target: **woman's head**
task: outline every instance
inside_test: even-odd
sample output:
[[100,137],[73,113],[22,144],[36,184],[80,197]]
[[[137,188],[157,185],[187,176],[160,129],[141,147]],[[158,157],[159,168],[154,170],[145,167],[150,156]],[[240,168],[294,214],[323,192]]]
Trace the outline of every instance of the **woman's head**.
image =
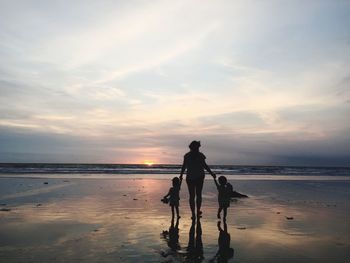
[[227,181],[227,178],[224,176],[220,176],[218,179],[220,185],[226,185]]
[[180,185],[180,179],[178,177],[174,177],[172,180],[172,184],[175,188],[176,187]]
[[199,151],[200,145],[201,147],[200,141],[192,141],[189,145],[190,150],[193,151]]

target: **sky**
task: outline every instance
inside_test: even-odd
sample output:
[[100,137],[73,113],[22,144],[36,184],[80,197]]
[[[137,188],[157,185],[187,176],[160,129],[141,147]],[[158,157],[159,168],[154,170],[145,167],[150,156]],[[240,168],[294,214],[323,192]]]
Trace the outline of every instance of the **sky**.
[[80,0],[70,1],[34,1],[0,0],[0,162],[141,163],[147,161],[157,163],[181,163],[191,141],[200,139],[208,164],[293,165],[350,166],[350,1],[234,1],[230,0],[202,1],[185,0],[133,1]]

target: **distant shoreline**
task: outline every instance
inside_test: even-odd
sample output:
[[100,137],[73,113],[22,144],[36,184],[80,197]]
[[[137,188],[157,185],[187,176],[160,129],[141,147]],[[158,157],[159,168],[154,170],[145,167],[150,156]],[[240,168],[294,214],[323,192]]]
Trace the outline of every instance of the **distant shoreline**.
[[[4,174],[0,173],[0,179],[43,179],[57,179],[68,180],[72,179],[87,180],[103,180],[107,179],[118,180],[145,180],[149,179],[154,180],[168,180],[175,176],[172,174],[100,174],[71,174],[67,173],[55,174],[45,174],[41,173],[33,174]],[[243,181],[335,181],[339,182],[342,181],[350,181],[350,176],[325,176],[295,175],[291,176],[279,175],[226,175],[228,180]],[[205,180],[212,180],[211,176],[206,176]]]
[[[86,178],[84,177],[93,178],[151,178],[158,179],[174,177],[179,175],[181,169],[180,165],[158,165],[160,164],[151,165],[95,164],[44,164],[34,163],[32,164],[15,163],[11,164],[0,164],[0,177],[45,177],[50,178],[54,177],[61,178]],[[346,177],[350,177],[350,168],[344,167],[302,167],[280,166],[248,166],[226,165],[211,165],[214,172],[219,175],[224,175],[232,179],[243,180],[272,180],[270,179],[291,180],[297,178],[300,180],[315,180],[316,177],[320,177],[321,180],[328,178],[327,180],[333,180],[338,177],[342,179]]]
[[[4,165],[90,165],[95,166],[93,165],[100,166],[134,166],[153,167],[166,166],[181,167],[181,164],[169,163],[170,164],[164,163],[155,163],[151,165],[140,163],[92,163],[76,162],[78,163],[72,162],[73,163],[65,162],[0,162],[0,167]],[[350,166],[340,165],[318,165],[320,166],[312,165],[285,165],[287,164],[279,165],[269,165],[247,164],[209,164],[214,167],[220,166],[225,167],[231,166],[236,167],[270,167],[293,168],[341,168],[350,169]]]

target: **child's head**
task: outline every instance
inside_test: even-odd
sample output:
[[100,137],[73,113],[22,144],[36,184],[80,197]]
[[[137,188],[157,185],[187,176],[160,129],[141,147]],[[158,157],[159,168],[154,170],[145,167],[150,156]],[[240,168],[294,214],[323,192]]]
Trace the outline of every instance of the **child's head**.
[[178,177],[174,177],[172,180],[172,184],[175,188],[176,187],[180,185],[180,179]]
[[220,176],[218,179],[220,185],[226,185],[227,181],[227,178],[224,176]]

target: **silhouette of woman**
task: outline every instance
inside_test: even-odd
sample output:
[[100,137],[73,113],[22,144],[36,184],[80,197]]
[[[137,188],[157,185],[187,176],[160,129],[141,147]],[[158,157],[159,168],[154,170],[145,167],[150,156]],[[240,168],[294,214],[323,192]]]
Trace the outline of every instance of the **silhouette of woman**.
[[185,154],[180,176],[180,180],[182,180],[183,174],[187,168],[186,175],[186,182],[188,187],[189,193],[189,202],[192,214],[192,219],[196,219],[195,208],[195,198],[196,196],[197,213],[197,217],[201,217],[202,212],[201,211],[202,195],[202,191],[204,180],[205,175],[204,168],[215,178],[216,176],[211,170],[205,161],[206,157],[203,153],[199,152],[199,147],[201,146],[200,141],[192,141],[189,146],[190,152]]

